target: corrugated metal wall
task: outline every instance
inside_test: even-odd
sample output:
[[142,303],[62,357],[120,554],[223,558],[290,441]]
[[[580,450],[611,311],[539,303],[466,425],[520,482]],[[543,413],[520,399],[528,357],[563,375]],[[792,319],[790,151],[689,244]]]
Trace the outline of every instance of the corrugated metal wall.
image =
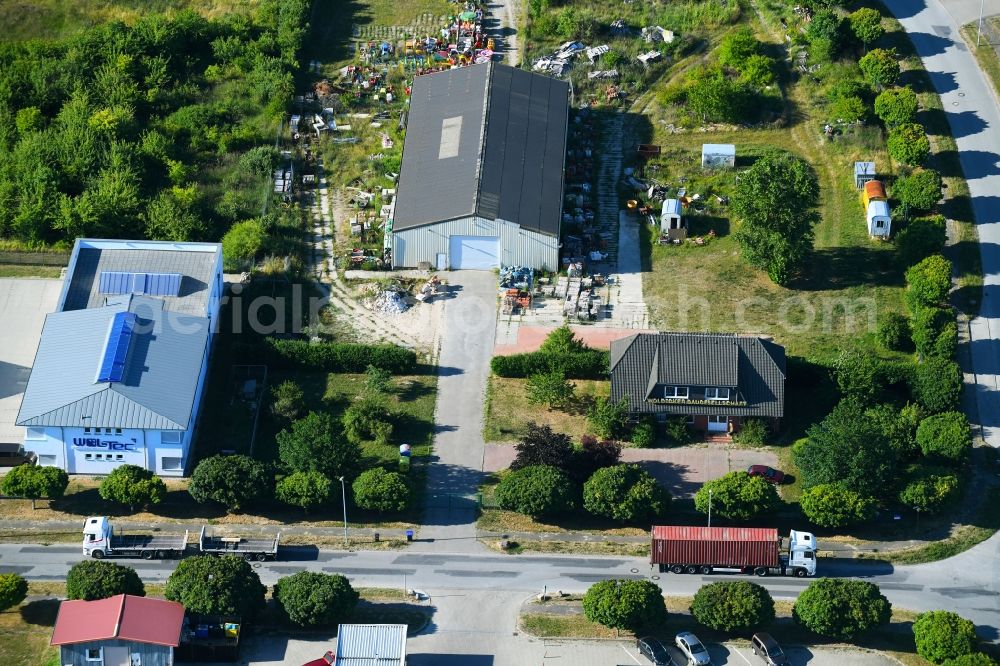
[[115,639],[111,640],[90,642],[61,646],[60,664],[68,666],[99,666],[100,662],[86,660],[87,648],[114,647],[129,647],[129,654],[139,654],[141,666],[169,666],[173,663],[171,647],[140,643]]
[[412,268],[425,261],[434,266],[437,253],[449,254],[449,237],[454,235],[495,236],[500,237],[500,264],[507,266],[530,266],[537,269],[557,270],[558,266],[558,238],[522,229],[517,225],[499,220],[495,221],[477,217],[470,217],[401,231],[393,233],[393,266]]

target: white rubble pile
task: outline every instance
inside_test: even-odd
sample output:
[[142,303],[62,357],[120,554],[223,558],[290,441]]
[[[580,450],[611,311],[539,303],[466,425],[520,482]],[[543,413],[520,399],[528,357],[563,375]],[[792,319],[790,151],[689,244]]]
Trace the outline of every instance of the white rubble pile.
[[399,292],[388,290],[377,291],[374,297],[363,300],[362,302],[365,307],[375,312],[388,315],[401,314],[406,311],[410,307]]

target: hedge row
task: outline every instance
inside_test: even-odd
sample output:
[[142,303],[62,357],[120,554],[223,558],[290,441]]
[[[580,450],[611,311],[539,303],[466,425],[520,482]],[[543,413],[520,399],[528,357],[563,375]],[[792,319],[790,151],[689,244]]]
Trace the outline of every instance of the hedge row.
[[369,365],[383,369],[394,374],[407,374],[413,371],[417,362],[416,352],[391,344],[370,345],[360,344],[330,343],[312,343],[302,340],[266,338],[272,362],[277,365],[298,365],[333,372],[364,372]]
[[568,379],[603,379],[608,377],[609,369],[609,352],[605,350],[586,350],[581,352],[553,354],[539,351],[527,353],[492,357],[491,366],[493,373],[501,377],[516,378],[523,378],[557,369],[563,371]]

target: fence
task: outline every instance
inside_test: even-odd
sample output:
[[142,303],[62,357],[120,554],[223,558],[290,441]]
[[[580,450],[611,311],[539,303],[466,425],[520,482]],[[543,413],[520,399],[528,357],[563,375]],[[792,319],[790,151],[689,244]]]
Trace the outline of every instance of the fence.
[[70,252],[31,252],[9,251],[0,251],[0,264],[44,265],[47,266],[67,266],[69,262],[70,256]]

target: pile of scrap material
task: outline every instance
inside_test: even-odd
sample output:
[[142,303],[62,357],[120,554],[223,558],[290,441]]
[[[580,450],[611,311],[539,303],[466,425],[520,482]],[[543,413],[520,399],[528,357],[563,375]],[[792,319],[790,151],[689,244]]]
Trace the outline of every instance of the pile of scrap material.
[[436,295],[441,284],[437,275],[432,275],[426,283],[420,287],[416,296],[416,299],[421,302],[428,302]]
[[372,285],[364,290],[373,295],[362,300],[362,305],[375,312],[382,314],[390,315],[401,314],[409,309],[410,305],[406,302],[404,294],[400,288],[396,288],[382,289],[376,285]]
[[529,267],[515,266],[513,267],[501,267],[499,278],[499,285],[502,290],[514,289],[524,291],[530,291],[533,283],[533,269]]
[[546,71],[560,77],[570,65],[577,54],[586,51],[587,47],[583,43],[575,41],[563,43],[551,56],[545,56],[536,60],[532,65],[533,71]]

